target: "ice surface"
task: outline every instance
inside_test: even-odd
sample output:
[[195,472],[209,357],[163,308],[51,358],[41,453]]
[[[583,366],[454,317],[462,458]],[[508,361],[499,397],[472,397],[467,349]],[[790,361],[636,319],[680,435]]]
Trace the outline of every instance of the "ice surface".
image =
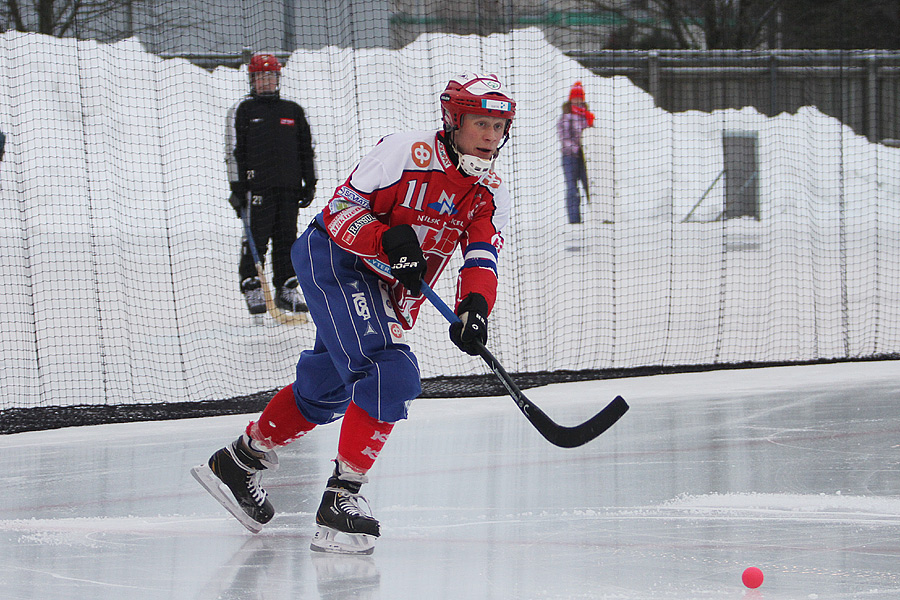
[[[407,599],[812,600],[883,600],[900,598],[900,362],[865,362],[662,376],[554,385],[525,392],[553,418],[566,426],[586,419],[619,392],[633,409],[605,435],[579,449],[558,449],[542,440],[507,397],[416,401],[409,420],[396,426],[364,489],[384,530],[372,557],[323,556],[308,551],[314,517],[336,447],[337,425],[324,426],[280,452],[281,468],[263,479],[279,514],[258,536],[251,535],[193,481],[188,469],[239,434],[248,416],[98,426],[0,436],[4,489],[0,502],[0,589],[5,600]],[[757,591],[743,588],[740,575],[747,566],[760,566],[767,579]]]

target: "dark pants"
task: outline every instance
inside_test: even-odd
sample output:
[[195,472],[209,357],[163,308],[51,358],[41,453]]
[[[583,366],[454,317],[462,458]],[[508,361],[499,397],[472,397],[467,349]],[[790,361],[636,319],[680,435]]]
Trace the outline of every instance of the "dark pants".
[[584,161],[581,155],[578,155],[562,155],[562,165],[566,182],[566,206],[569,223],[581,223],[580,202],[580,197],[578,187],[579,181],[586,194],[588,189],[587,175]]
[[[298,213],[297,192],[293,190],[276,189],[259,192],[254,192],[250,207],[250,227],[260,261],[265,265],[268,242],[272,241],[272,284],[276,289],[281,287],[287,279],[295,276],[290,257],[291,247],[297,236],[297,223]],[[242,245],[239,272],[241,280],[257,276],[254,260],[245,239]]]

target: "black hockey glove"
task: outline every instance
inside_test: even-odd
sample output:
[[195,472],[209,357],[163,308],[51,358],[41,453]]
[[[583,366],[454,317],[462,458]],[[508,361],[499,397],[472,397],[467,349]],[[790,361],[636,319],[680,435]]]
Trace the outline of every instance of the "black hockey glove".
[[229,202],[236,212],[239,218],[243,218],[243,213],[247,204],[247,199],[246,195],[239,195],[233,192],[230,196],[228,200]]
[[243,218],[243,212],[247,205],[248,187],[245,183],[238,181],[230,181],[231,194],[228,200],[229,202],[236,212],[239,218]]
[[415,296],[421,295],[421,283],[426,273],[427,267],[426,262],[414,230],[409,224],[393,226],[385,231],[382,238],[382,246],[389,259],[391,274]]
[[298,206],[301,208],[306,208],[311,204],[315,196],[316,180],[312,180],[302,185],[297,197]]
[[478,355],[478,349],[475,342],[480,342],[483,346],[487,340],[487,316],[489,311],[487,301],[480,293],[469,293],[460,303],[456,311],[461,321],[451,324],[449,332],[451,340],[463,351],[474,356]]
[[229,185],[232,193],[240,197],[246,198],[247,194],[250,190],[246,182],[240,181],[231,181]]

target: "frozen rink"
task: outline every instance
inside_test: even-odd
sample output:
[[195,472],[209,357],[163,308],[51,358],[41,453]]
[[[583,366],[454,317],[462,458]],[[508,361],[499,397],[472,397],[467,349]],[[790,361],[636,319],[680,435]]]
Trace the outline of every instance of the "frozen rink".
[[[4,600],[423,599],[816,600],[884,600],[900,598],[900,362],[859,363],[713,372],[554,385],[525,392],[555,420],[570,426],[591,416],[618,393],[632,408],[614,428],[581,449],[553,448],[528,424],[509,397],[415,401],[409,420],[397,426],[363,489],[384,529],[371,558],[312,554],[308,549],[316,509],[335,453],[338,424],[322,427],[279,453],[281,468],[263,480],[279,514],[258,536],[251,535],[193,481],[188,470],[238,435],[250,416],[98,426],[0,436],[4,490],[0,498],[0,595]],[[760,566],[767,579],[757,591],[743,587],[740,574],[748,566]]]

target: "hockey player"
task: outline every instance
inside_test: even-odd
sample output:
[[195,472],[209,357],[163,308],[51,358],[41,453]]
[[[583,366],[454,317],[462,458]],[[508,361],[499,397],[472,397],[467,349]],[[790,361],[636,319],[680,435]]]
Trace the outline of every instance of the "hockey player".
[[316,515],[317,531],[310,546],[316,551],[370,554],[381,529],[359,491],[396,422],[406,418],[408,404],[421,393],[418,363],[405,340],[404,331],[412,328],[424,298],[420,293],[422,280],[431,284],[439,277],[455,249],[461,246],[464,262],[457,279],[456,311],[462,322],[450,327],[450,338],[462,350],[475,355],[475,341],[487,341],[487,319],[496,298],[498,253],[512,204],[507,188],[492,169],[501,147],[507,141],[516,106],[496,76],[467,73],[451,79],[440,97],[444,129],[393,134],[384,138],[359,163],[292,248],[293,264],[318,332],[313,348],[302,353],[297,364],[295,382],[278,392],[238,439],[214,454],[207,463],[193,469],[194,477],[250,530],[256,532],[273,517],[274,510],[259,482],[261,472],[277,465],[275,450],[302,436],[317,426],[343,417],[334,468]]
[[[273,54],[255,54],[248,65],[250,93],[235,104],[228,112],[226,131],[226,161],[231,191],[230,202],[240,217],[250,198],[250,227],[260,260],[265,261],[268,241],[272,239],[272,266],[276,305],[282,309],[296,312],[306,310],[291,266],[290,249],[297,236],[298,209],[309,206],[315,195],[316,179],[311,132],[303,110],[298,104],[280,97],[280,74],[282,66]],[[251,251],[244,239],[239,267],[240,286],[251,314],[266,312],[264,296]]]

